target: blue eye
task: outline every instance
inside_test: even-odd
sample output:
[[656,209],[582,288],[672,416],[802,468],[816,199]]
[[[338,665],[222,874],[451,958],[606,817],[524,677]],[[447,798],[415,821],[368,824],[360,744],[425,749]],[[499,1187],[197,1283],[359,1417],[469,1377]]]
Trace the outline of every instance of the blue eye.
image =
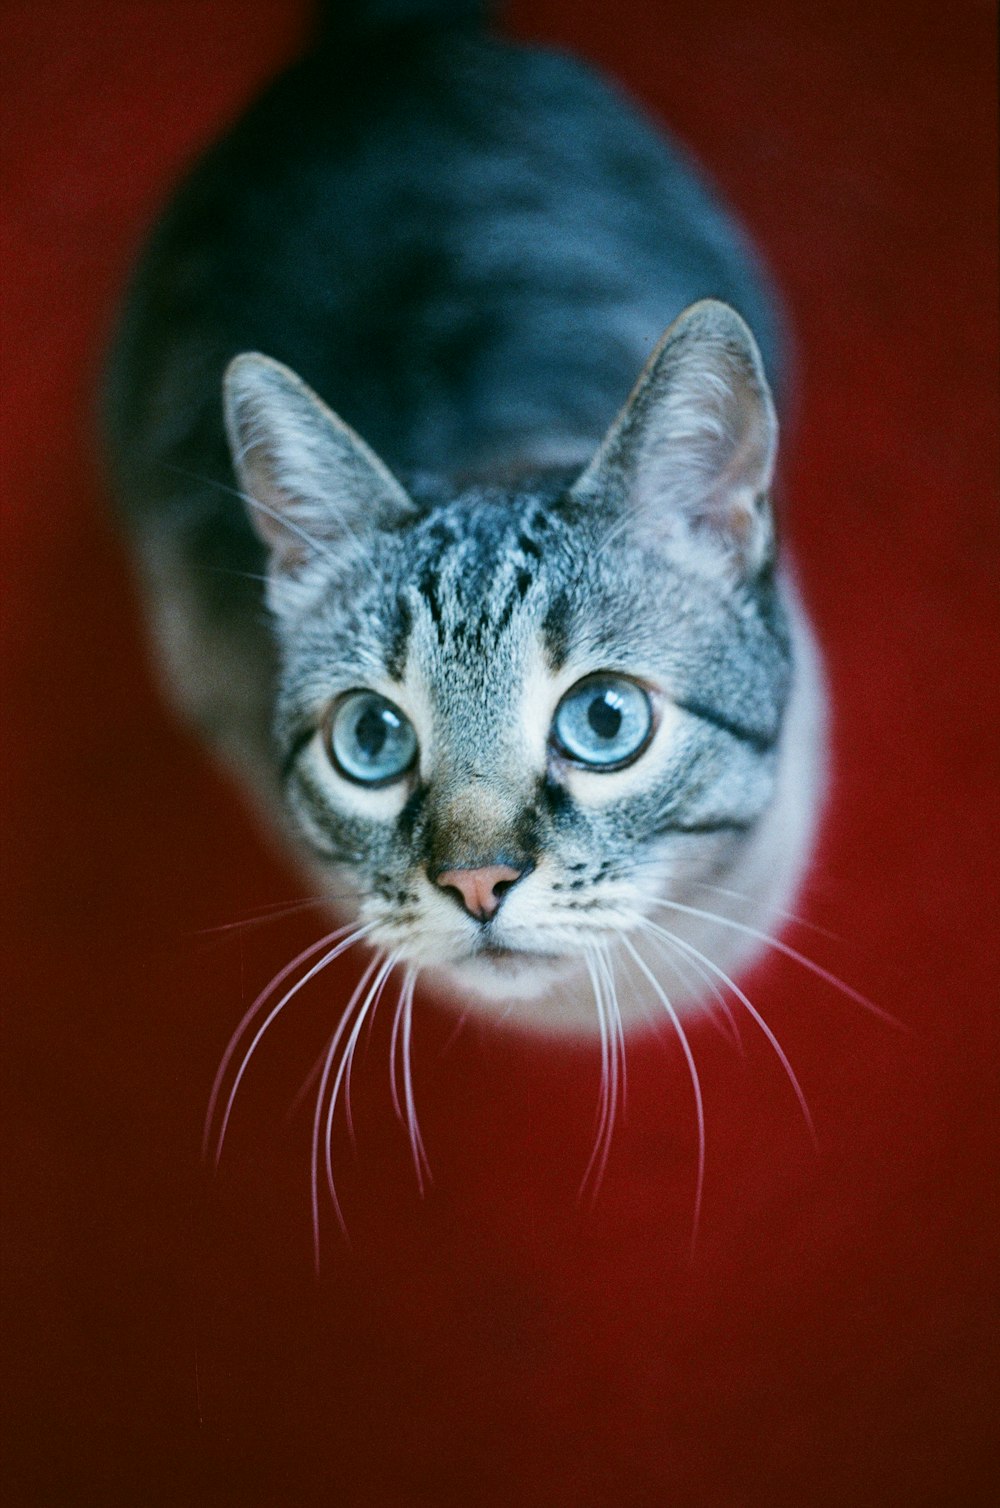
[[633,681],[615,675],[594,675],[580,682],[568,692],[557,708],[553,724],[554,737],[561,751],[577,762],[598,769],[616,768],[633,760],[645,747],[653,728],[653,709],[649,695]]
[[356,691],[347,694],[337,702],[327,722],[326,737],[328,751],[335,765],[344,776],[357,783],[372,786],[388,785],[404,774],[414,762],[417,750],[417,739],[412,725],[402,712],[386,699],[372,691]]

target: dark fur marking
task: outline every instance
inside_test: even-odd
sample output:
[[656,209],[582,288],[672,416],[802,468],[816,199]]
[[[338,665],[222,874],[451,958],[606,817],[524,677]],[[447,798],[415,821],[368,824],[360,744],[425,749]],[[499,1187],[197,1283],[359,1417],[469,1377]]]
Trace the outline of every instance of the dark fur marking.
[[437,591],[437,580],[433,568],[428,565],[423,568],[417,583],[417,588],[426,603],[439,640],[443,643],[443,614]]
[[655,826],[653,830],[657,835],[669,834],[688,835],[706,835],[726,833],[741,834],[749,832],[755,825],[754,820],[720,819],[688,824],[667,820]]
[[493,626],[494,634],[497,637],[506,629],[513,615],[514,605],[513,597],[508,597],[505,602],[499,616],[496,620]]
[[398,619],[387,651],[386,664],[389,675],[398,681],[402,678],[406,660],[406,653],[412,626],[412,616],[410,607],[404,595],[400,593],[397,598],[397,607]]
[[561,669],[567,660],[569,638],[568,634],[569,614],[568,599],[561,593],[552,600],[542,624],[542,633],[554,670]]
[[541,837],[542,825],[541,814],[536,804],[525,809],[518,819],[516,830],[516,837],[518,845],[523,852],[535,856],[539,854],[543,846]]
[[721,730],[760,753],[766,753],[773,749],[777,742],[777,733],[765,734],[736,723],[704,704],[694,700],[687,699],[676,703],[681,709]]
[[315,727],[307,726],[294,736],[289,749],[282,762],[280,769],[280,780],[283,786],[287,781],[293,770],[301,752],[311,740],[315,732]]
[[547,809],[553,819],[557,821],[565,817],[573,811],[574,804],[570,795],[564,786],[548,777],[544,777],[541,783],[540,792],[540,799],[542,807]]
[[427,792],[427,786],[421,783],[416,786],[405,803],[398,819],[398,823],[400,835],[408,843],[412,841],[417,822],[426,800]]

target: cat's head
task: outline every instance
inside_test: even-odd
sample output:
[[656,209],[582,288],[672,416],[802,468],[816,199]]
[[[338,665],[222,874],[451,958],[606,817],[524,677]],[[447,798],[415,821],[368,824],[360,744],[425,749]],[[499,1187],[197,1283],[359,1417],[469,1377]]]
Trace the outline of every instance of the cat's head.
[[712,300],[692,307],[667,332],[591,463],[576,478],[544,474],[509,487],[403,486],[356,435],[286,368],[259,355],[239,356],[226,374],[226,413],[235,464],[255,525],[271,550],[268,597],[283,655],[276,725],[288,806],[302,838],[335,889],[348,885],[374,942],[468,990],[499,998],[537,993],[694,877],[722,876],[770,804],[789,675],[788,629],[774,577],[774,541],[769,496],[776,445],[774,410],[755,342],[741,318]]

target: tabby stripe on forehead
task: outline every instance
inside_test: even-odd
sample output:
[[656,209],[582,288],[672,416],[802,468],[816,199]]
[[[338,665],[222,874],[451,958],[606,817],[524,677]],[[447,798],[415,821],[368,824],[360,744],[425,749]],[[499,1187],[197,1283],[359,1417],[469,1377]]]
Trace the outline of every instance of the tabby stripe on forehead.
[[392,638],[386,653],[386,668],[390,678],[401,682],[405,668],[412,625],[412,612],[404,593],[400,592],[396,601],[398,620],[394,626]]
[[427,605],[430,616],[438,636],[439,642],[444,643],[443,612],[438,594],[436,577],[433,568],[429,566],[425,566],[417,583],[417,588]]

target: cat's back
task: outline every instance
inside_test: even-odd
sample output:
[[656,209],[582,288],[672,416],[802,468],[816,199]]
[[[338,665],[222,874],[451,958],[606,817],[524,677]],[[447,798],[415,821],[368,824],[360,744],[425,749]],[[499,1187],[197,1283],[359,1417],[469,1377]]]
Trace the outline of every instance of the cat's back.
[[597,441],[664,326],[687,304],[707,294],[726,298],[750,319],[774,368],[774,319],[758,268],[744,237],[677,151],[590,70],[561,55],[498,41],[474,23],[440,16],[457,8],[427,0],[416,19],[394,25],[332,24],[319,50],[279,81],[196,171],[157,231],[138,273],[113,364],[108,417],[120,469],[147,480],[166,454],[201,470],[226,468],[218,395],[222,369],[236,351],[257,348],[295,368],[398,469],[462,470],[549,445]]

